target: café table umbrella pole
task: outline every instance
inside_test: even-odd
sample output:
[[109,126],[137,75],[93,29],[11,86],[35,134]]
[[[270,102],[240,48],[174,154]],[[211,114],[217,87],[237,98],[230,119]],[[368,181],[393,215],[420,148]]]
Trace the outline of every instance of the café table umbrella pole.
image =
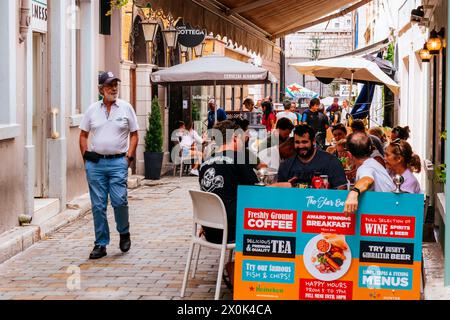
[[217,122],[217,105],[216,100],[217,102],[216,95],[216,82],[214,79],[214,101],[216,105],[215,108],[215,115],[214,126]]
[[349,93],[349,100],[348,102],[350,107],[351,103],[351,98],[353,86],[354,78],[354,74],[355,70],[351,70],[351,79]]

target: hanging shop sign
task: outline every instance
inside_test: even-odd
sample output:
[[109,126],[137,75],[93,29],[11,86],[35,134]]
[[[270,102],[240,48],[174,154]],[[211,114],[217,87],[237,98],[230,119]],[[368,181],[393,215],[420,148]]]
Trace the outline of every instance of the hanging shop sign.
[[409,300],[420,299],[423,211],[424,195],[368,192],[361,197],[357,214],[347,216],[343,213],[344,205],[348,192],[331,190],[291,189],[240,186],[238,192],[234,299],[239,300]]
[[178,35],[178,43],[186,47],[191,48],[195,47],[199,45],[205,40],[206,34],[204,30],[193,28],[188,24],[184,25],[185,24],[179,24],[177,25]]
[[33,31],[44,33],[47,33],[48,17],[48,11],[47,0],[32,0],[31,15],[31,27]]
[[[347,97],[348,99],[350,89],[350,85],[340,85],[339,96],[342,97]],[[353,85],[352,90],[352,95],[353,97],[357,96],[358,85]]]

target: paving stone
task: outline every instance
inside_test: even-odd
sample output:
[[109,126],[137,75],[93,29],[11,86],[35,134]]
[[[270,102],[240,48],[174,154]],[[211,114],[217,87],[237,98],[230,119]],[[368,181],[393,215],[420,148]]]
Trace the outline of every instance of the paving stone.
[[[111,243],[108,249],[108,256],[98,261],[92,261],[87,258],[93,246],[94,236],[92,213],[83,216],[32,246],[22,253],[0,265],[0,299],[91,299],[96,300],[108,298],[117,299],[178,299],[183,278],[191,231],[192,207],[187,189],[198,189],[198,177],[183,177],[181,188],[179,178],[167,177],[158,182],[142,180],[142,186],[129,193],[130,216],[132,239],[132,250],[127,254],[122,254],[118,247],[119,237],[115,229],[114,215],[111,207],[107,208],[111,234]],[[189,279],[186,297],[193,299],[213,299],[218,258],[217,250],[203,249],[196,280]],[[80,290],[68,290],[67,283],[73,283],[73,277],[79,277]],[[78,275],[74,274],[73,270],[79,270]],[[228,290],[225,286],[224,293]]]
[[[107,208],[111,234],[111,243],[108,247],[108,256],[101,260],[93,261],[88,259],[94,240],[93,218],[91,213],[81,217],[40,242],[34,244],[22,253],[17,255],[0,265],[0,299],[48,299],[52,300],[67,299],[97,300],[110,299],[137,300],[204,300],[214,300],[219,254],[218,250],[202,248],[195,280],[189,278],[184,299],[179,296],[183,278],[192,229],[192,207],[187,189],[198,189],[198,178],[194,177],[173,178],[165,177],[160,181],[141,181],[141,187],[129,192],[132,248],[128,254],[122,254],[118,248],[119,236],[115,229],[114,215],[111,207]],[[450,288],[443,288],[443,259],[441,247],[435,243],[424,243],[423,248],[425,285],[424,290],[425,299],[450,299]],[[220,299],[231,300],[234,294],[222,284]],[[70,290],[67,285],[78,279],[81,288]],[[78,275],[72,270],[79,270]]]

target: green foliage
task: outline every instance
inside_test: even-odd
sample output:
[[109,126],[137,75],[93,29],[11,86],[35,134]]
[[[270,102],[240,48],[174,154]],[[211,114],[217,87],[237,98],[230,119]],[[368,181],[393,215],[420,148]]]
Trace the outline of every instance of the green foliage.
[[155,97],[152,102],[152,111],[149,115],[149,125],[146,133],[145,140],[145,152],[162,152],[163,144],[163,128],[162,123],[161,110],[159,102],[157,98]]
[[446,164],[442,164],[438,166],[437,166],[435,170],[435,174],[436,182],[445,184],[446,182]]
[[390,43],[388,47],[388,49],[386,59],[387,60],[393,63],[394,63],[395,53],[395,48],[393,43]]
[[120,9],[128,4],[129,0],[110,0],[110,4],[111,8],[106,14],[106,16],[108,16],[112,15],[112,11],[116,9]]
[[447,140],[447,131],[445,130],[441,132],[440,137],[442,140]]
[[200,107],[199,102],[195,101],[193,101],[192,104],[192,120],[195,121],[199,121],[201,120]]

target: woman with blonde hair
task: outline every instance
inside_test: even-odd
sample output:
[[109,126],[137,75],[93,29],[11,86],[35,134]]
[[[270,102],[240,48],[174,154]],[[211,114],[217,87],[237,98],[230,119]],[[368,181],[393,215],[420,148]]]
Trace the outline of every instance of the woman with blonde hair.
[[409,143],[404,140],[397,139],[389,144],[385,152],[385,158],[386,166],[391,177],[393,177],[397,174],[403,175],[404,182],[401,186],[402,191],[410,193],[423,193],[421,189],[420,184],[412,172],[419,173],[421,170],[421,162],[419,156],[413,153],[412,149]]

